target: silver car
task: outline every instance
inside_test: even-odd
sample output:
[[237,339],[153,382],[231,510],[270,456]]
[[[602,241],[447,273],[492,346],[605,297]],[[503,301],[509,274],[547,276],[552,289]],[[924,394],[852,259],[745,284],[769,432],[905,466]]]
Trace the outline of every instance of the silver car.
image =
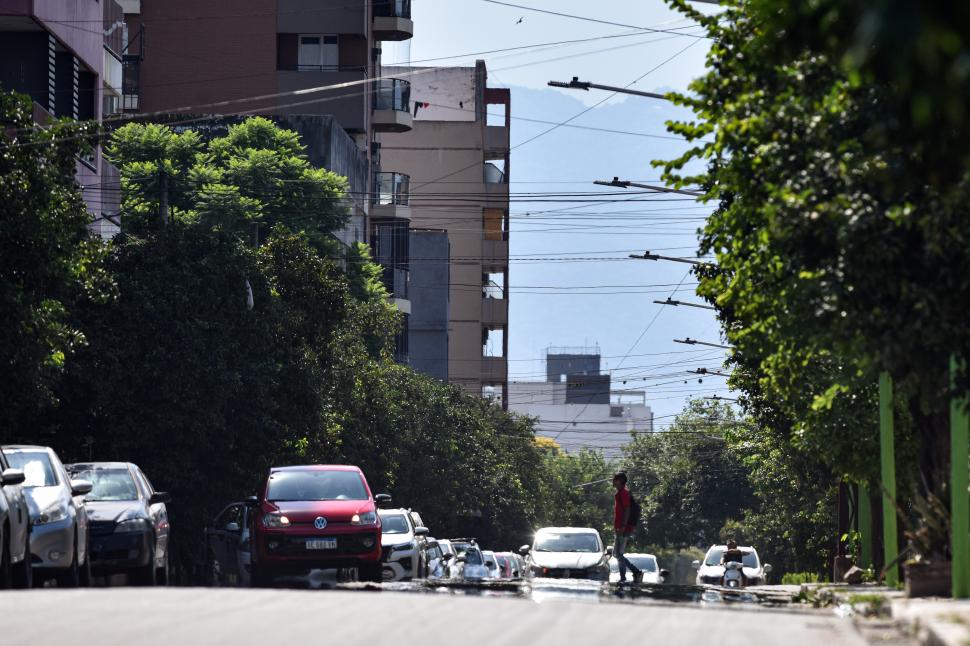
[[53,578],[59,587],[75,587],[89,584],[91,567],[88,550],[88,521],[83,497],[92,490],[92,483],[81,480],[71,480],[56,453],[46,446],[3,446],[3,453],[11,467],[24,472],[23,490],[27,499],[32,527],[30,544],[35,582]]
[[30,588],[32,584],[32,571],[30,553],[30,520],[29,509],[23,489],[24,475],[22,471],[10,467],[0,451],[0,588]]

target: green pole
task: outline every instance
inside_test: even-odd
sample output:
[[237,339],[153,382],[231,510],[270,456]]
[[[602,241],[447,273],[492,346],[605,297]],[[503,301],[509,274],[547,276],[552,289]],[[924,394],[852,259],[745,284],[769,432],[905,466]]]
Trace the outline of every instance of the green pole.
[[[970,598],[970,501],[968,497],[968,479],[968,418],[966,410],[967,398],[953,396],[951,399],[950,408],[951,444],[951,506],[952,528],[952,598]],[[951,355],[950,366],[951,388],[956,389],[956,377],[959,366],[957,358]]]
[[[880,433],[881,449],[881,469],[883,493],[883,525],[884,563],[889,564],[896,559],[898,550],[896,500],[896,490],[893,415],[893,388],[891,376],[885,371],[880,373],[879,382]],[[898,565],[894,565],[886,571],[885,581],[888,586],[895,587],[899,584],[899,576]]]
[[857,519],[861,545],[860,548],[860,565],[864,570],[873,566],[873,552],[872,519],[870,498],[869,493],[865,485],[860,484],[858,487],[858,500]]

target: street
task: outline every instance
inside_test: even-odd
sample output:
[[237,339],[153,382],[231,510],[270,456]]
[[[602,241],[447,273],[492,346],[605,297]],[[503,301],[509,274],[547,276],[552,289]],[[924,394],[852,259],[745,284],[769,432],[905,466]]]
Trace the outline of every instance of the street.
[[799,610],[791,608],[762,608],[756,603],[741,604],[648,602],[636,603],[615,602],[584,583],[558,582],[542,596],[533,594],[533,600],[484,596],[488,592],[465,588],[451,595],[445,586],[426,594],[364,590],[269,590],[182,588],[108,588],[84,590],[44,590],[0,593],[0,605],[8,616],[2,639],[6,646],[52,644],[69,636],[71,642],[127,645],[134,639],[144,646],[180,644],[269,644],[307,642],[435,645],[440,644],[555,644],[651,642],[653,636],[667,644],[782,645],[824,644],[834,646],[865,644],[850,620],[837,617],[829,611]]

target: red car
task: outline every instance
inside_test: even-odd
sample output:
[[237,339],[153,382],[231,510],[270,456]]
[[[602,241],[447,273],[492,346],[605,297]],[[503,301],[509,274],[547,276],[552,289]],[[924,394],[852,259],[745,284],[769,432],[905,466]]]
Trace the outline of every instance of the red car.
[[338,569],[342,575],[355,568],[361,580],[380,582],[382,578],[380,518],[377,513],[377,505],[391,502],[388,494],[372,495],[363,473],[358,467],[342,465],[310,465],[272,468],[259,495],[247,501],[256,509],[253,516],[252,582],[258,586],[269,585],[276,576],[304,574],[313,569]]

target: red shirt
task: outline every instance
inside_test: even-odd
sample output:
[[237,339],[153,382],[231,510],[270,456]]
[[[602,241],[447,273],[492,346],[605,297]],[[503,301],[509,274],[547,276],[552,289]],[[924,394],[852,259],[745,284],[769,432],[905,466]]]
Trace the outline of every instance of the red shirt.
[[634,529],[633,525],[628,524],[624,526],[623,521],[627,511],[631,506],[631,496],[629,490],[623,488],[616,493],[614,499],[614,529],[623,531],[623,533],[631,533]]

